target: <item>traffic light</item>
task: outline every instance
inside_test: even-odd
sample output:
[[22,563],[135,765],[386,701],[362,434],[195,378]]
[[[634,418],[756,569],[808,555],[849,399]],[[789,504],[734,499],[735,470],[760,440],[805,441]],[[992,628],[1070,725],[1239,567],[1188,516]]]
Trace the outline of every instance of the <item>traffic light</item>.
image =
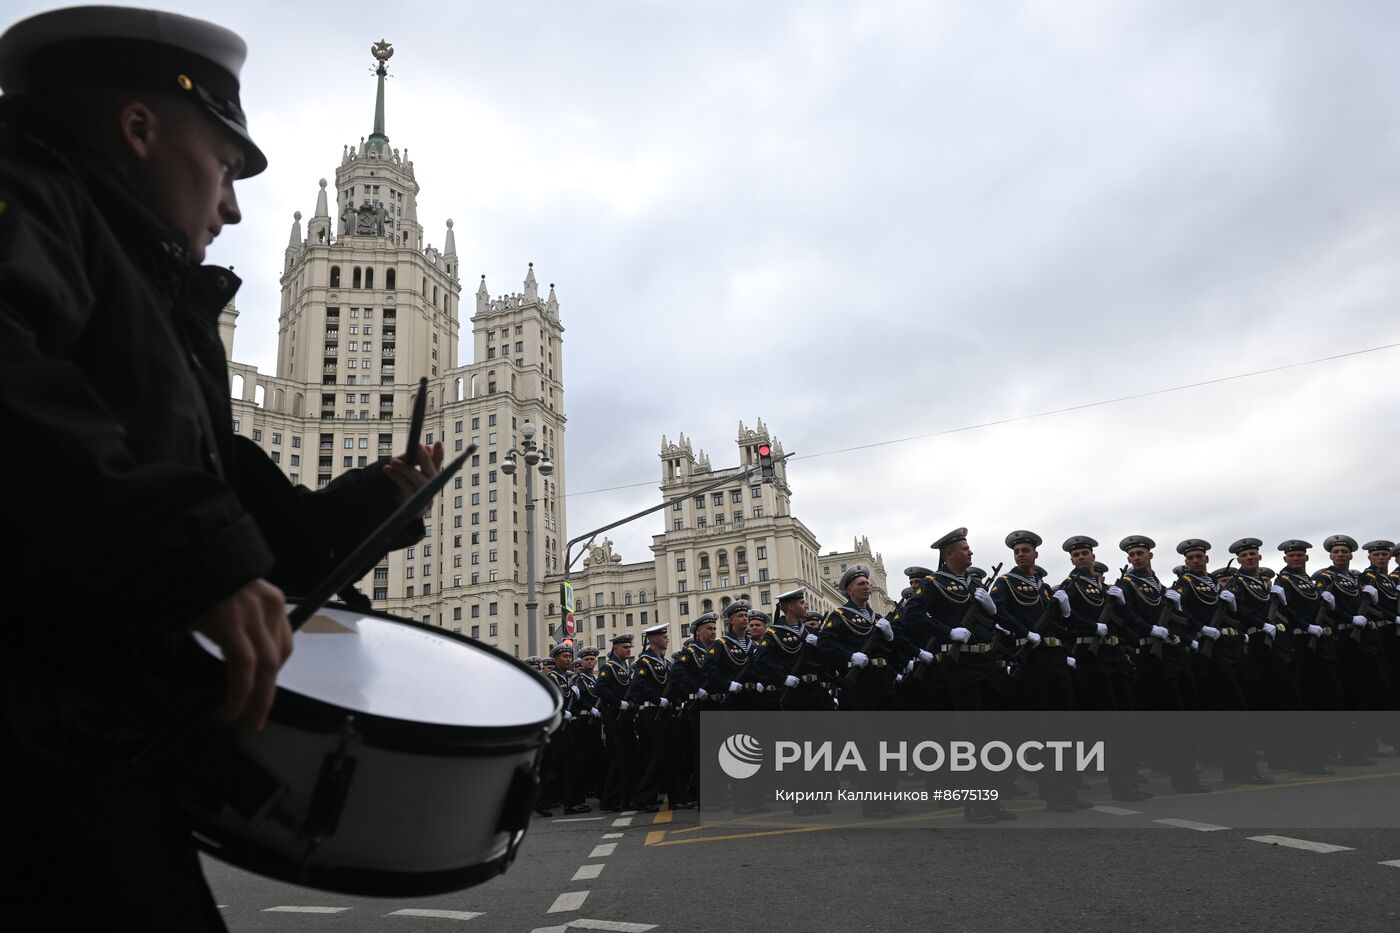
[[770,444],[766,443],[761,443],[758,447],[758,452],[761,480],[765,483],[771,483],[775,477],[774,462],[772,456],[772,449]]

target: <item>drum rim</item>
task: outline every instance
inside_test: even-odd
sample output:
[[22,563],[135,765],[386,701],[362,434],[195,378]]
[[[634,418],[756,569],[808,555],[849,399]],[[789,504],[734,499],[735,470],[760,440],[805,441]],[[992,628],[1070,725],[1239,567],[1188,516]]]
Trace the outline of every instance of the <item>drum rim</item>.
[[[372,609],[360,609],[336,602],[327,602],[323,608],[394,622],[453,639],[507,662],[531,677],[551,700],[551,713],[544,718],[513,725],[463,725],[404,719],[349,708],[278,685],[271,715],[272,720],[288,727],[322,734],[342,730],[348,717],[353,717],[354,729],[365,743],[380,748],[429,754],[503,755],[524,752],[540,747],[562,720],[563,697],[543,676],[524,663],[496,647],[440,627]],[[201,653],[221,669],[224,663],[221,659],[206,651]],[[297,605],[296,598],[288,596],[287,605]]]

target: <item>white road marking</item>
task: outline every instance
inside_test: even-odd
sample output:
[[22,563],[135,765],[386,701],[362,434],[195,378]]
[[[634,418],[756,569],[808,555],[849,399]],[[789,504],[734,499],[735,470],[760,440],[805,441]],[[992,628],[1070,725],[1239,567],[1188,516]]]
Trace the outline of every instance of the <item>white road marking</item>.
[[564,818],[554,819],[550,822],[557,823],[567,823],[593,821],[600,821],[605,818],[600,816],[598,817],[586,817]]
[[602,836],[603,839],[615,839],[624,838],[625,834],[623,833],[607,833]]
[[632,821],[632,817],[624,817],[613,820],[611,825],[614,827],[627,827],[631,825]]
[[469,920],[482,915],[481,912],[408,908],[395,911],[384,916],[398,916],[432,918],[464,920]]
[[1140,815],[1142,811],[1121,808],[1110,806],[1100,805],[1092,808],[1093,810],[1111,815],[1119,816],[1136,815]]
[[1153,822],[1165,825],[1205,832],[1227,830],[1231,827],[1180,819],[1158,819]]
[[582,906],[588,895],[589,891],[580,891],[578,892],[566,892],[559,895],[547,912],[554,913],[578,910]]
[[644,933],[657,927],[653,924],[646,924],[599,920],[580,918],[559,926],[536,928],[530,933],[565,933],[570,929],[577,929],[611,931],[615,933]]
[[572,878],[571,881],[590,880],[598,878],[605,866],[602,864],[589,864],[580,867]]
[[1354,851],[1351,847],[1340,846],[1275,835],[1265,835],[1247,838],[1252,841],[1321,853],[1327,853],[1345,851]]
[[621,816],[625,817],[632,816],[636,815],[637,811],[635,810],[625,810],[621,812]]
[[595,847],[587,858],[602,858],[610,856],[615,850],[617,843],[605,843]]
[[1400,859],[1394,860],[1382,861],[1377,864],[1384,866],[1400,868]]
[[279,912],[298,913],[321,914],[333,914],[347,911],[351,908],[344,907],[303,906],[279,906],[265,909],[262,912]]

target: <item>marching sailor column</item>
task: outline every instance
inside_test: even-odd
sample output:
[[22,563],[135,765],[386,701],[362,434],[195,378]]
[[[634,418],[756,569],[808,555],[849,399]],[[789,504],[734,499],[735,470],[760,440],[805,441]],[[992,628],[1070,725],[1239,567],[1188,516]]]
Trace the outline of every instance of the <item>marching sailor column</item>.
[[576,751],[571,728],[574,717],[571,706],[575,691],[570,681],[569,669],[573,660],[572,645],[558,644],[551,652],[551,665],[543,672],[546,678],[562,695],[564,702],[563,714],[564,722],[547,743],[542,757],[540,790],[535,809],[537,814],[543,817],[552,816],[552,808],[562,803],[568,811],[572,802],[566,799],[573,782],[572,770],[576,762]]
[[[1333,597],[1329,606],[1335,635],[1337,655],[1346,707],[1355,711],[1388,709],[1390,700],[1390,683],[1380,657],[1380,641],[1375,619],[1378,591],[1370,584],[1365,590],[1349,564],[1357,546],[1356,540],[1346,535],[1332,535],[1323,542],[1333,563],[1312,576],[1324,594],[1323,599]],[[1375,732],[1365,717],[1360,717],[1352,734],[1344,738],[1341,754],[1343,765],[1365,766],[1375,764],[1367,755],[1374,750]]]
[[604,727],[604,750],[608,760],[606,777],[600,798],[600,809],[609,812],[620,812],[631,800],[637,772],[634,714],[627,696],[632,677],[630,658],[634,636],[629,633],[613,636],[609,654],[598,669],[597,684]]
[[[1119,546],[1126,554],[1130,567],[1117,584],[1125,596],[1124,612],[1133,620],[1130,627],[1147,633],[1138,654],[1140,705],[1151,710],[1193,710],[1198,708],[1189,647],[1194,630],[1190,622],[1173,609],[1181,602],[1181,594],[1163,585],[1152,568],[1154,541],[1145,535],[1131,535],[1121,540]],[[1185,793],[1202,793],[1211,790],[1195,777],[1193,752],[1188,740],[1176,739],[1159,750],[1164,760],[1160,764],[1170,775],[1174,790]]]
[[945,675],[936,661],[938,652],[951,626],[937,624],[930,613],[923,597],[924,589],[933,585],[934,570],[912,565],[904,571],[911,585],[904,592],[901,602],[891,614],[891,621],[918,650],[905,672],[899,691],[901,708],[911,710],[945,710],[951,708]]
[[573,795],[580,803],[591,795],[600,797],[606,773],[602,742],[602,716],[598,693],[596,672],[599,650],[591,646],[585,646],[579,650],[579,669],[573,680],[573,687],[578,690],[573,703],[574,720],[572,724],[576,738],[575,744],[578,763],[575,769],[575,778],[579,785],[577,793]]
[[[1335,597],[1322,591],[1307,572],[1309,542],[1299,539],[1289,539],[1280,544],[1285,566],[1276,576],[1276,582],[1286,593],[1280,613],[1287,621],[1299,678],[1300,692],[1304,710],[1340,710],[1346,707],[1336,661],[1336,646],[1328,616],[1330,600],[1335,603]],[[1307,773],[1332,774],[1333,770],[1322,761],[1325,756],[1336,750],[1338,739],[1334,734],[1300,736],[1300,743],[1305,744],[1298,769]]]
[[[896,710],[895,679],[904,664],[918,652],[907,640],[898,635],[889,621],[877,614],[869,604],[870,591],[869,568],[859,564],[849,567],[838,582],[838,590],[847,596],[847,602],[827,615],[817,646],[838,668],[846,668],[840,687],[840,705],[844,711]],[[861,791],[885,792],[896,790],[899,775],[875,771],[858,783]],[[867,816],[896,815],[907,812],[892,801],[862,801],[862,813]]]
[[[1390,702],[1386,708],[1393,711],[1400,708],[1400,567],[1395,574],[1387,573],[1390,558],[1395,553],[1395,544],[1387,540],[1374,540],[1363,546],[1368,554],[1369,565],[1361,572],[1360,579],[1364,593],[1367,586],[1376,589],[1376,607],[1380,658],[1390,685]],[[1400,755],[1400,715],[1387,719],[1391,726],[1383,731],[1382,740],[1393,746],[1393,754]]]
[[[1102,578],[1095,557],[1096,540],[1086,534],[1067,538],[1062,547],[1070,556],[1072,571],[1058,588],[1069,596],[1076,644],[1074,652],[1077,706],[1090,710],[1135,710],[1133,650],[1145,633],[1130,629],[1130,617],[1121,610],[1127,600],[1118,586],[1103,587]],[[1113,799],[1138,803],[1153,795],[1139,787],[1136,765],[1142,751],[1133,745],[1129,745],[1110,755],[1106,765],[1106,774]]]
[[[969,573],[973,554],[967,541],[967,528],[958,528],[934,542],[931,547],[940,552],[940,565],[911,598],[921,602],[933,626],[942,637],[937,660],[946,682],[950,707],[954,710],[995,710],[1001,708],[1002,661],[995,656],[997,604]],[[997,801],[977,801],[964,808],[964,819],[975,824],[1017,819]],[[983,787],[990,787],[993,781],[985,774]],[[1007,786],[1001,789],[1010,791],[1010,780],[1005,780]]]
[[[993,581],[989,592],[998,607],[1003,626],[1019,641],[1016,661],[1019,673],[1015,675],[1025,683],[1023,698],[1027,709],[1066,711],[1074,709],[1071,669],[1074,662],[1070,654],[1071,631],[1065,623],[1071,616],[1070,596],[1062,591],[1052,591],[1036,573],[1040,536],[1032,531],[1018,530],[1007,535],[1005,543],[1013,552],[1014,568]],[[1077,777],[1070,773],[1049,772],[1040,778],[1041,797],[1051,812],[1068,812],[1093,806],[1076,795]]]
[[635,706],[639,731],[645,740],[640,746],[640,772],[633,800],[633,808],[645,812],[658,812],[657,797],[659,791],[664,791],[673,808],[684,801],[684,793],[678,786],[676,770],[677,757],[673,745],[674,734],[669,727],[670,700],[665,696],[672,664],[666,655],[669,639],[666,623],[644,630],[645,648],[637,658],[630,690],[631,702]]
[[[748,635],[748,600],[736,599],[723,609],[728,629],[709,646],[703,669],[704,687],[712,707],[722,705],[726,711],[758,712],[761,706],[759,692],[764,688],[753,665],[754,647]],[[735,812],[764,812],[770,809],[762,800],[756,788],[743,781],[736,781],[731,787],[731,801]]]
[[707,612],[693,620],[690,626],[690,638],[681,649],[671,668],[671,679],[677,698],[683,700],[683,710],[678,722],[680,729],[677,746],[681,756],[681,783],[687,803],[699,803],[700,776],[699,771],[700,715],[708,696],[704,686],[704,671],[708,650],[716,639],[718,616],[713,612]]
[[[765,695],[773,698],[772,708],[788,711],[827,711],[835,709],[831,689],[832,679],[822,656],[815,647],[819,640],[821,616],[814,613],[817,621],[809,631],[804,588],[798,588],[779,595],[777,602],[780,614],[779,621],[767,628],[756,642],[754,662],[766,686]],[[794,802],[792,806],[794,814],[803,815],[831,812],[821,801]],[[831,791],[840,785],[834,781]]]
[[[1229,550],[1239,563],[1239,569],[1230,576],[1229,589],[1236,598],[1236,618],[1247,640],[1246,653],[1253,672],[1253,688],[1247,695],[1247,706],[1262,710],[1300,710],[1302,706],[1292,643],[1288,633],[1289,621],[1285,613],[1287,593],[1281,586],[1269,582],[1259,574],[1261,539],[1243,538],[1232,543]],[[1310,762],[1313,755],[1290,729],[1258,737],[1272,766],[1293,768],[1302,767],[1315,769],[1321,765],[1320,757]]]
[[[1246,708],[1241,680],[1241,668],[1244,661],[1244,639],[1234,617],[1237,600],[1233,592],[1222,588],[1217,578],[1207,571],[1210,543],[1202,539],[1188,539],[1178,544],[1177,550],[1184,558],[1185,568],[1173,588],[1182,595],[1181,609],[1196,629],[1195,654],[1193,661],[1201,709],[1241,711]],[[1267,784],[1274,783],[1258,772],[1255,751],[1249,736],[1227,728],[1217,729],[1207,744],[1212,760],[1219,759],[1225,779],[1242,783]]]

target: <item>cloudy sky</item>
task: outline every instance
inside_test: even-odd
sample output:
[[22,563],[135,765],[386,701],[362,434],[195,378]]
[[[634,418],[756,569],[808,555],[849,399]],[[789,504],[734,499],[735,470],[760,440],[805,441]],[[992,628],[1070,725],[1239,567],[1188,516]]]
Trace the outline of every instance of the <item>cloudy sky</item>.
[[[493,294],[520,290],[528,261],[558,289],[565,327],[569,531],[578,533],[656,501],[660,437],[685,432],[722,467],[735,463],[737,424],[763,418],[789,451],[795,511],[829,551],[867,534],[891,571],[930,560],[929,541],[964,524],[981,565],[1009,559],[1001,540],[1011,528],[1031,528],[1056,544],[1072,533],[1095,535],[1109,564],[1122,564],[1114,542],[1133,531],[1158,539],[1160,570],[1177,562],[1171,546],[1188,535],[1213,540],[1221,563],[1235,537],[1399,536],[1400,348],[1130,401],[851,452],[811,456],[1400,343],[1400,6],[1386,2],[879,2],[513,3],[182,3],[168,8],[216,19],[248,38],[244,104],[272,168],[240,189],[245,223],[226,231],[209,256],[245,276],[236,357],[272,371],[280,264],[293,210],[311,213],[320,176],[331,177],[343,146],[370,132],[373,110],[370,43],[393,42],[387,128],[393,146],[409,148],[420,180],[419,217],[436,245],[453,217],[467,293],[484,272]],[[612,533],[626,560],[644,559],[658,518]],[[1068,563],[1054,545],[1041,558],[1058,575]],[[6,7],[10,19],[43,7],[27,1]]]

